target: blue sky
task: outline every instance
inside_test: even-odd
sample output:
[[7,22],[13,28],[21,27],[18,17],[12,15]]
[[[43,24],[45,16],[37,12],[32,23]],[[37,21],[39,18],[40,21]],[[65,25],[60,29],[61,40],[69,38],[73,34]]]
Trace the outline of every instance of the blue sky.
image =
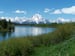
[[31,17],[35,14],[39,13],[41,15],[45,18],[48,19],[56,19],[60,17],[64,18],[69,19],[75,18],[75,0],[0,0],[0,18],[1,16],[6,17],[16,17],[16,16],[20,17],[24,16],[27,17]]

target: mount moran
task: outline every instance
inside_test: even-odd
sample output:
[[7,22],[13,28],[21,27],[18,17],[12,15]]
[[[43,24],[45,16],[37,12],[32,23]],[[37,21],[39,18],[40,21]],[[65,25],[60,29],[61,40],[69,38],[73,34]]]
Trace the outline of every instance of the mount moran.
[[[21,17],[14,17],[16,18],[8,17],[0,17],[0,19],[6,19],[7,21],[11,20],[11,22],[18,24],[44,24],[57,23],[61,23],[68,22],[72,22],[72,20],[66,19],[59,17],[59,18],[55,20],[45,19],[39,14],[37,14],[33,15],[31,18]],[[74,20],[73,19],[73,21],[74,21]]]

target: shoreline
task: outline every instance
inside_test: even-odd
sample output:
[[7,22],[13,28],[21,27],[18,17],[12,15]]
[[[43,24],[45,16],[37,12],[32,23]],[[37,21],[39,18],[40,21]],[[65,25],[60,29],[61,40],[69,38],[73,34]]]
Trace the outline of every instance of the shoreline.
[[[63,40],[67,40],[71,38],[70,36],[71,36],[74,30],[74,26],[71,24],[65,24],[61,26],[57,28],[58,29],[53,32],[47,34],[36,36],[30,36],[22,38],[15,38],[11,39],[1,42],[0,43],[1,48],[0,49],[1,53],[0,51],[1,55],[0,53],[1,56],[4,54],[5,54],[5,56],[7,55],[4,53],[8,53],[9,56],[13,55],[16,56],[21,54],[21,56],[23,55],[28,56],[29,56],[34,53],[34,49],[41,46],[46,46],[55,45],[59,43],[65,41]],[[11,49],[11,53],[10,51]],[[9,47],[10,47],[10,48],[9,49]],[[13,53],[13,54],[12,55],[12,53]]]

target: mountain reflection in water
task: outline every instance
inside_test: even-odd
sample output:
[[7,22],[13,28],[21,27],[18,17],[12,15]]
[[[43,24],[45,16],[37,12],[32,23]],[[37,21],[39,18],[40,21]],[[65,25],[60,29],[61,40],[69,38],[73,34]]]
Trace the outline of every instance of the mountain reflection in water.
[[55,29],[51,28],[43,27],[38,27],[26,26],[15,26],[15,31],[11,32],[0,32],[0,40],[4,40],[15,37],[28,36],[34,36],[47,33],[50,32],[51,32]]

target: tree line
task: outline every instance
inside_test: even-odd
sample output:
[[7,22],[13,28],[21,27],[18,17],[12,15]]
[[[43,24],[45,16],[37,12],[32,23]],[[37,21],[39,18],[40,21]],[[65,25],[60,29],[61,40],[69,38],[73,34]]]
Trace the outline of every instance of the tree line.
[[1,19],[0,22],[0,30],[5,31],[3,30],[10,31],[13,29],[14,29],[14,24],[10,21],[12,20],[7,21],[6,19]]

